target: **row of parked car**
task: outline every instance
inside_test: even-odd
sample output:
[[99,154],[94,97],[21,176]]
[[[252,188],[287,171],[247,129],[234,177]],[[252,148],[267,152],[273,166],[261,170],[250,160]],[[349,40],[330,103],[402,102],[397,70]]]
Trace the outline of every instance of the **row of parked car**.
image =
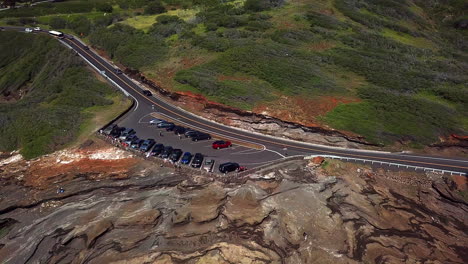
[[[183,135],[187,138],[191,138],[192,141],[207,140],[213,138],[207,133],[201,132],[196,130],[176,125],[174,123],[170,122],[160,119],[152,119],[149,123],[156,126],[156,127],[166,129],[166,131],[173,131],[177,135]],[[220,149],[225,148],[232,147],[232,143],[229,141],[219,140],[212,143],[212,147],[215,149]]]
[[[159,157],[163,159],[169,160],[174,163],[178,162],[181,164],[189,165],[194,168],[201,168],[212,173],[215,163],[214,159],[207,159],[200,153],[193,154],[189,152],[184,152],[180,149],[175,149],[171,146],[165,146],[161,143],[157,143],[154,139],[139,139],[136,134],[135,130],[131,128],[126,128],[115,125],[111,125],[100,131],[102,134],[119,141],[124,146],[146,153],[150,156]],[[233,162],[227,162],[229,163],[224,163],[219,166],[219,172],[226,173],[234,171],[246,170],[238,164]],[[215,141],[213,144],[213,148],[219,148],[232,146],[231,142],[227,141]],[[178,129],[174,130],[176,134],[182,133],[182,130]],[[187,133],[188,131],[184,131],[184,134],[188,137]]]

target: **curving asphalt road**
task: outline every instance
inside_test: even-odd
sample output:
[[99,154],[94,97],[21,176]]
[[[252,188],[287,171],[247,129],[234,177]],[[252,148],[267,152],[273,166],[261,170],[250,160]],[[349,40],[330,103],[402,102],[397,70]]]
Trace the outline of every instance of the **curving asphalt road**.
[[[149,128],[146,122],[151,114],[156,114],[176,121],[187,126],[204,130],[217,137],[226,139],[249,146],[255,146],[261,149],[257,151],[245,149],[227,152],[229,157],[224,157],[220,161],[231,160],[251,164],[253,168],[254,165],[276,160],[287,155],[330,155],[395,163],[406,165],[423,167],[462,173],[468,173],[468,159],[452,159],[440,157],[404,154],[352,149],[339,148],[288,140],[250,132],[230,127],[201,118],[182,109],[172,104],[168,101],[156,95],[149,97],[142,94],[143,89],[139,85],[124,74],[116,74],[114,66],[90,49],[86,49],[84,44],[75,38],[70,39],[66,38],[61,40],[74,50],[96,69],[105,73],[108,79],[119,86],[137,102],[134,109],[119,123],[134,128],[138,131],[143,130],[148,134],[155,135],[154,128]],[[24,28],[16,27],[4,27],[9,30],[24,31]],[[197,146],[193,145],[189,151],[197,152]],[[251,153],[247,155],[234,156],[236,153]],[[165,140],[176,140],[166,136]],[[185,146],[189,143],[185,142]]]

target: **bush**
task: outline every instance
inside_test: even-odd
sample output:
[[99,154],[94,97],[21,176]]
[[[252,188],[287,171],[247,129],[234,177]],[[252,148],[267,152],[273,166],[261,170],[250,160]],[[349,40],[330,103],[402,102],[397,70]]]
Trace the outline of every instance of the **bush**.
[[82,37],[83,35],[85,36],[90,34],[92,27],[91,21],[86,17],[84,16],[80,16],[72,20],[68,26],[71,29],[77,34],[81,35]]
[[112,13],[113,9],[112,5],[111,5],[108,3],[97,3],[96,5],[96,9],[99,11],[107,13]]
[[160,1],[153,1],[155,2],[150,2],[146,7],[144,11],[145,14],[148,15],[160,14],[166,12],[166,10],[165,8]]
[[167,47],[163,40],[155,38],[150,35],[126,25],[117,24],[110,28],[99,28],[90,35],[90,40],[92,44],[107,51],[110,56],[128,67],[135,69],[140,69],[146,66],[152,65],[158,61],[161,61],[166,55]]
[[60,17],[52,17],[49,23],[50,26],[54,29],[62,29],[66,27],[67,25],[67,21],[64,19]]

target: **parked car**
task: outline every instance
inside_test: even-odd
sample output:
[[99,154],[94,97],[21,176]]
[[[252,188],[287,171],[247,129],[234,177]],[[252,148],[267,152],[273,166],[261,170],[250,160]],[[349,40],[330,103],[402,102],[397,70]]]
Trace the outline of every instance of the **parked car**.
[[192,141],[207,140],[211,139],[211,136],[209,134],[203,133],[198,133],[192,136]]
[[112,124],[108,126],[101,131],[102,134],[106,135],[110,135],[112,132],[117,126],[116,124]]
[[164,149],[164,145],[162,144],[155,144],[153,148],[150,153],[151,156],[158,156],[162,154],[160,153],[162,153]]
[[121,134],[125,129],[125,127],[120,127],[116,126],[112,131],[110,135],[110,137],[111,137],[115,139],[119,138]]
[[156,125],[160,123],[167,123],[167,121],[160,119],[155,119],[157,118],[150,120],[149,123],[151,125]]
[[194,168],[200,168],[202,164],[204,158],[202,154],[200,153],[196,153],[193,158],[191,165]]
[[140,147],[140,151],[146,152],[150,150],[152,146],[156,144],[154,143],[156,143],[154,139],[148,139],[144,141]]
[[143,90],[143,92],[142,93],[147,96],[152,96],[152,95],[151,91],[147,90]]
[[203,169],[207,171],[208,172],[212,172],[215,162],[216,161],[212,159],[208,159],[204,161]]
[[145,141],[142,139],[135,139],[135,141],[134,139],[130,145],[131,148],[135,149],[139,149],[143,143]]
[[220,164],[219,169],[220,172],[223,173],[228,173],[230,172],[239,170],[240,167],[238,163],[231,162],[227,162],[227,163]]
[[128,147],[126,146],[130,146],[133,141],[139,138],[135,135],[137,134],[131,134],[133,135],[129,135],[122,143],[122,145]]
[[163,123],[158,123],[157,126],[159,128],[165,128],[169,127],[174,126],[174,124],[169,122],[161,122]]
[[189,164],[192,159],[193,155],[189,152],[185,152],[182,157],[180,163],[183,164]]
[[173,131],[176,126],[174,123],[172,126],[168,126],[166,127],[166,131]]
[[126,128],[121,134],[119,138],[121,140],[125,140],[129,135],[136,134],[136,130],[135,132],[132,128]]
[[169,158],[169,157],[171,154],[173,150],[174,149],[170,146],[166,146],[165,148],[164,146],[164,149],[161,154],[161,158],[165,159]]
[[180,126],[176,126],[173,128],[174,134],[179,135],[181,135],[185,133],[186,129],[185,127]]
[[173,162],[177,162],[180,158],[182,154],[183,153],[181,149],[174,149],[171,154],[170,159]]
[[123,73],[122,72],[121,70],[117,68],[118,69],[114,69],[114,72],[119,75]]
[[187,129],[185,133],[184,132],[185,137],[190,138],[188,137],[192,137],[192,136],[197,134],[201,132],[195,131],[197,130]]
[[212,145],[213,149],[218,149],[231,147],[232,145],[233,144],[229,141],[226,141],[221,140],[217,141],[214,141]]

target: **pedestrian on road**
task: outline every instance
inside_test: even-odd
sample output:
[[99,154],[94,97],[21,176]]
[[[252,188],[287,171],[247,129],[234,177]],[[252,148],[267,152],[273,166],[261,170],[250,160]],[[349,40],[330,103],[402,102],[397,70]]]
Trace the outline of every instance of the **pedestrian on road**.
[[159,133],[160,138],[161,137],[163,136],[163,135],[161,131]]
[[179,139],[181,139],[181,134],[178,134]]

